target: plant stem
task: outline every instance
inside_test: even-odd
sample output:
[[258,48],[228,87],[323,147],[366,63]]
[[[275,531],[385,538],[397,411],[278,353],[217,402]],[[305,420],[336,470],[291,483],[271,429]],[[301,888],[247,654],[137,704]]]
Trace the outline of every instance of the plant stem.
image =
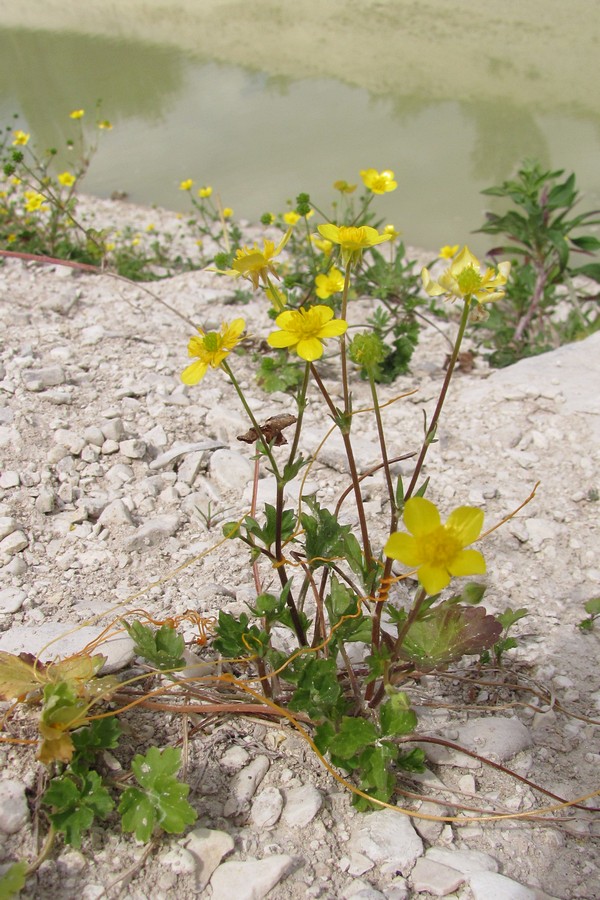
[[[229,377],[235,389],[257,435],[262,435],[262,430],[252,411],[236,378],[227,362],[223,360],[221,367]],[[273,473],[276,479],[281,479],[278,467],[272,452],[271,448],[263,438],[260,443],[271,464]]]
[[410,498],[415,488],[430,445],[433,441],[439,419],[453,373],[466,327],[471,303],[470,295],[465,297],[463,309],[458,331],[444,381],[433,416],[430,423],[408,488],[405,494],[405,501]]

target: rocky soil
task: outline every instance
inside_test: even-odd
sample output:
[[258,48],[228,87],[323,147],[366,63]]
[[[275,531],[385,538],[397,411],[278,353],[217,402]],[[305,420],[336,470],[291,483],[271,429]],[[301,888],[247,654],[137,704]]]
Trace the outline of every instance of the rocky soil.
[[[235,519],[250,509],[253,449],[236,440],[249,427],[223,372],[210,372],[200,387],[188,388],[179,381],[191,328],[176,313],[209,328],[241,314],[258,342],[271,325],[261,298],[233,307],[231,285],[204,271],[183,275],[150,286],[166,307],[137,285],[63,268],[7,260],[0,271],[0,650],[43,652],[43,659],[77,650],[125,610],[143,607],[158,619],[196,609],[204,615],[243,611],[256,594],[250,566],[238,543],[222,543],[218,518]],[[347,792],[328,774],[292,727],[244,717],[193,718],[188,722],[187,779],[199,821],[182,837],[166,837],[152,854],[119,833],[116,820],[94,830],[79,852],[60,846],[27,884],[23,897],[248,899],[449,897],[467,900],[600,897],[599,824],[590,806],[536,819],[477,820],[473,813],[450,825],[388,810],[358,815]],[[505,681],[542,686],[542,698],[498,685],[465,688],[460,680],[424,678],[411,689],[423,734],[438,734],[496,760],[560,796],[572,800],[598,790],[600,697],[597,634],[578,630],[585,600],[598,594],[600,334],[585,341],[492,374],[478,357],[471,373],[458,373],[448,397],[445,416],[427,465],[431,496],[445,512],[465,503],[484,507],[488,527],[508,516],[541,481],[534,499],[485,542],[489,611],[527,606],[530,614],[516,628],[520,646],[508,654]],[[444,815],[454,801],[507,813],[554,805],[556,801],[466,755],[428,746],[428,773],[406,787],[437,800],[420,811]],[[383,401],[415,388],[416,393],[385,408],[385,421],[394,454],[415,450],[442,381],[448,342],[428,326],[411,373],[381,391]],[[0,746],[0,863],[37,854],[39,838],[34,810],[39,784],[36,764],[29,749],[5,743]],[[333,436],[321,451],[304,488],[330,506],[348,482],[342,449]],[[140,711],[125,722],[125,754],[180,740],[183,722]],[[256,385],[252,352],[234,359],[233,365],[260,420],[291,410],[287,394],[266,394]],[[363,483],[375,547],[386,541],[385,497],[377,477]],[[312,454],[331,425],[315,394],[311,396],[301,450]],[[377,441],[370,415],[355,417],[357,458],[362,471],[378,460]],[[114,671],[132,665],[132,644],[125,637],[104,647]],[[103,203],[99,215],[129,216],[144,228],[150,212]],[[354,407],[369,406],[368,388],[353,375]],[[351,313],[359,323],[369,314],[369,302],[357,301]],[[260,482],[260,498],[270,500],[274,486],[266,473]],[[355,522],[349,502],[341,510],[345,522]],[[265,589],[274,576],[264,570]]]

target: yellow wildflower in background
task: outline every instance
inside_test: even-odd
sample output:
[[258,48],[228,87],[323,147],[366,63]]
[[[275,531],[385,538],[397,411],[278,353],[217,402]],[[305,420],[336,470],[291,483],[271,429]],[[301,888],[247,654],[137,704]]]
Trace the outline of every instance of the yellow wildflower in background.
[[238,317],[229,324],[223,323],[219,331],[205,332],[199,328],[199,336],[193,336],[190,340],[188,346],[188,356],[197,357],[196,361],[190,364],[181,374],[182,381],[188,385],[194,385],[199,383],[205,375],[209,367],[214,368],[219,368],[227,356],[241,340],[241,336],[245,328],[245,320]]
[[360,260],[363,250],[391,239],[391,234],[380,234],[375,228],[368,226],[338,226],[330,223],[317,226],[321,236],[335,244],[340,244],[342,259],[345,266],[352,262]]
[[112,130],[113,127],[111,122],[108,120],[102,120],[98,122],[98,128],[102,130]]
[[26,146],[30,138],[30,134],[25,132],[21,130],[16,130],[14,133],[14,139],[12,143],[13,146]]
[[183,191],[190,191],[194,183],[192,179],[187,179],[182,181],[181,181],[179,185],[179,189]]
[[297,212],[293,211],[289,211],[283,215],[284,222],[290,226],[293,226],[300,220],[301,216]]
[[439,254],[439,258],[449,260],[453,258],[457,253],[459,249],[459,245],[445,245],[440,248]]
[[47,209],[45,202],[45,197],[41,194],[32,190],[27,190],[24,195],[25,197],[25,210],[28,212],[34,212],[34,211]]
[[480,261],[465,246],[437,281],[433,280],[427,268],[423,268],[421,274],[424,288],[429,296],[439,296],[445,294],[460,299],[471,298],[480,303],[492,302],[501,299],[505,294],[503,288],[507,282],[511,266],[510,262],[501,262],[496,270],[489,266],[482,275]]
[[383,234],[389,235],[391,241],[393,241],[400,236],[402,232],[396,230],[393,224],[387,224],[383,230]]
[[225,207],[224,209],[223,207],[223,217],[226,218],[230,218],[234,215],[234,211],[233,209],[229,207]]
[[356,184],[352,185],[344,180],[338,180],[333,183],[334,189],[347,194],[353,193],[356,189],[357,185]]
[[414,497],[407,501],[404,508],[403,520],[410,534],[395,532],[389,538],[383,550],[385,555],[417,570],[418,580],[429,596],[436,594],[446,587],[453,576],[463,576],[486,573],[486,563],[480,551],[464,549],[479,537],[483,525],[484,511],[473,507],[459,507],[452,512],[443,526],[435,503],[421,497]]
[[386,170],[379,172],[372,168],[361,170],[360,174],[366,188],[375,194],[382,194],[393,191],[397,188],[397,183],[394,179],[394,172],[390,170]]
[[321,251],[327,258],[331,255],[333,249],[333,245],[331,241],[324,239],[320,239],[318,235],[311,235],[311,240],[315,247]]
[[342,291],[344,287],[344,275],[336,268],[333,266],[327,274],[318,274],[315,280],[316,290],[316,295],[321,299],[327,299],[334,294]]
[[246,246],[238,249],[232,264],[233,273],[248,279],[252,282],[254,291],[258,289],[261,280],[265,287],[269,287],[269,276],[279,277],[275,269],[272,261],[281,251],[287,242],[291,234],[291,227],[276,247],[272,240],[263,240],[263,247],[261,251],[256,243],[250,248]]
[[204,186],[198,190],[198,197],[202,199],[209,198],[212,194],[213,190],[211,186]]
[[72,173],[65,171],[57,176],[57,179],[60,184],[67,187],[71,187],[75,183],[76,179]]
[[15,233],[11,233],[7,235],[7,243],[13,243],[17,240],[17,236]]
[[317,305],[308,309],[287,310],[279,314],[275,320],[277,325],[281,330],[270,334],[267,341],[270,346],[278,349],[285,348],[292,348],[305,361],[312,362],[320,358],[323,353],[322,341],[328,338],[342,335],[348,328],[347,322],[341,319],[333,319],[334,313],[329,307],[322,305]]
[[77,109],[72,111],[71,111],[69,115],[70,118],[75,120],[80,119],[84,116],[85,112],[84,109]]

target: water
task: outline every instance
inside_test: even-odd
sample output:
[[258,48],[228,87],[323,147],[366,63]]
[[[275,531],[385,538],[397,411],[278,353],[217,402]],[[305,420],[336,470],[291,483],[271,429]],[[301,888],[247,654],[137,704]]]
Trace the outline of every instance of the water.
[[[307,191],[324,208],[335,197],[331,185],[337,179],[357,182],[362,167],[393,168],[399,189],[377,200],[377,213],[400,229],[408,243],[431,247],[468,241],[476,251],[488,246],[487,237],[470,235],[481,224],[488,201],[479,191],[510,176],[521,159],[536,156],[545,166],[574,170],[585,197],[582,208],[600,207],[600,108],[596,3],[577,0],[575,5],[591,14],[575,37],[567,34],[555,0],[544,0],[544,21],[521,22],[509,47],[495,40],[489,21],[451,18],[444,0],[429,0],[411,20],[413,28],[368,29],[368,8],[387,18],[413,6],[401,0],[355,4],[333,2],[321,18],[338,11],[339,47],[328,23],[287,20],[291,7],[282,2],[173,3],[167,15],[157,0],[130,0],[131,6],[80,3],[29,0],[26,12],[13,9],[9,27],[0,28],[0,119],[6,123],[17,110],[21,116],[16,126],[31,132],[37,146],[62,148],[72,129],[69,110],[85,107],[85,127],[93,137],[94,106],[102,98],[101,117],[110,119],[115,129],[101,134],[98,149],[82,188],[101,197],[122,190],[134,201],[185,211],[188,207],[178,182],[192,177],[197,185],[210,184],[237,216],[256,221],[262,213],[284,211],[299,191]],[[462,10],[494,9],[486,0],[462,0]],[[316,13],[310,0],[297,0],[295,9]],[[466,56],[462,37],[469,29],[474,51]],[[320,34],[331,43],[312,58]],[[501,38],[507,22],[498,20],[496,27]],[[506,0],[508,15],[521,8]],[[534,14],[540,11],[535,0],[528,0]]]

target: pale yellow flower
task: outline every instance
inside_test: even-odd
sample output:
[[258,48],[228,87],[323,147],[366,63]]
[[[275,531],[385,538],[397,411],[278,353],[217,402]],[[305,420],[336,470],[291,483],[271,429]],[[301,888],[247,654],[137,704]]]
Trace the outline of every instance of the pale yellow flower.
[[327,240],[340,245],[343,262],[345,266],[350,262],[359,261],[364,250],[391,239],[391,234],[380,234],[375,228],[368,226],[339,226],[330,223],[317,226],[319,233]]
[[459,249],[459,245],[445,245],[440,248],[439,254],[439,258],[448,260],[453,258],[457,253]]
[[318,249],[328,258],[332,254],[333,245],[330,240],[320,239],[318,235],[312,235],[311,238],[313,245]]
[[382,194],[393,191],[397,188],[397,183],[394,179],[394,172],[390,170],[386,170],[379,172],[375,169],[371,168],[369,169],[361,170],[360,174],[365,186],[369,190],[376,194]]
[[293,226],[300,220],[301,216],[297,212],[293,211],[289,211],[283,215],[283,219],[286,224],[290,226]]
[[502,288],[506,285],[509,275],[511,266],[510,262],[501,262],[496,269],[488,267],[482,275],[480,261],[465,246],[455,258],[449,267],[436,281],[432,279],[428,269],[423,267],[421,274],[424,288],[429,296],[439,296],[445,294],[451,297],[462,299],[469,298],[473,299],[480,303],[492,302],[501,299],[506,293]]
[[322,341],[327,338],[341,336],[348,328],[347,322],[341,319],[333,319],[334,313],[328,306],[318,305],[308,309],[286,310],[278,315],[275,321],[277,325],[281,330],[270,334],[267,340],[268,344],[276,349],[287,348],[293,348],[300,357],[306,361],[312,362],[320,358],[323,353]]
[[344,180],[338,180],[333,183],[334,189],[347,194],[353,193],[356,190],[357,186],[356,184],[353,185]]
[[237,250],[236,257],[232,263],[233,274],[241,275],[252,282],[254,291],[258,289],[260,280],[267,288],[269,284],[269,276],[279,277],[273,265],[273,260],[281,251],[289,239],[291,232],[290,227],[276,247],[272,240],[263,240],[263,247],[261,251],[256,243],[250,248],[245,246]]
[[390,235],[390,240],[393,241],[400,236],[402,232],[396,230],[393,224],[387,224],[384,228],[382,233]]
[[198,197],[203,199],[211,197],[213,190],[211,186],[202,186],[198,191]]
[[182,181],[181,181],[179,185],[179,189],[183,191],[190,191],[194,183],[192,179],[187,179]]
[[70,118],[75,120],[80,119],[84,116],[85,112],[84,109],[77,109],[72,111],[71,111],[69,115]]
[[472,507],[459,507],[450,514],[445,525],[441,524],[440,514],[434,503],[422,497],[414,497],[407,501],[404,508],[403,520],[410,534],[396,532],[390,535],[384,549],[385,555],[417,570],[418,580],[429,595],[437,594],[447,586],[453,576],[461,576],[486,573],[486,564],[480,551],[464,549],[479,537],[482,528],[484,515],[482,510]]
[[71,187],[75,183],[76,179],[72,173],[65,171],[57,176],[57,180],[62,186]]
[[319,299],[327,299],[334,294],[342,291],[344,287],[344,275],[336,268],[333,266],[327,274],[318,274],[315,280],[316,290],[316,294]]
[[224,207],[222,212],[224,218],[230,218],[233,216],[234,212],[233,208],[228,207]]
[[26,146],[30,138],[30,134],[25,132],[21,130],[15,130],[14,134],[13,146]]
[[45,203],[45,197],[41,194],[33,190],[25,191],[25,208],[27,212],[33,212],[39,210],[43,210],[47,209],[47,205]]
[[181,375],[182,381],[188,385],[194,385],[199,383],[205,375],[209,367],[214,368],[220,367],[228,355],[241,340],[241,336],[245,328],[245,321],[241,318],[237,318],[229,324],[223,323],[219,331],[205,332],[199,328],[199,336],[193,336],[190,340],[188,346],[188,356],[198,358],[186,368]]

